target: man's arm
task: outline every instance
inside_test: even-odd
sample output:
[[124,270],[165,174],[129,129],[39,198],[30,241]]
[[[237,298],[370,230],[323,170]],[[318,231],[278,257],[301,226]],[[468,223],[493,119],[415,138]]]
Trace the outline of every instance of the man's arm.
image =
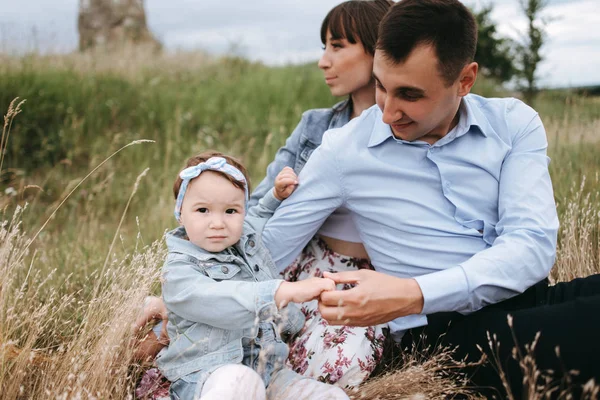
[[546,135],[540,117],[536,116],[514,137],[511,151],[505,159],[500,173],[498,206],[499,220],[495,228],[498,236],[490,248],[476,254],[464,263],[452,268],[415,278],[423,292],[424,300],[423,313],[428,314],[443,311],[457,311],[465,313],[475,311],[489,304],[496,303],[522,292],[547,276],[554,262],[558,227],[558,220],[551,181],[548,169],[547,144]]
[[298,179],[300,183],[293,194],[281,204],[271,219],[267,222],[262,235],[262,240],[269,250],[278,270],[283,271],[300,253],[305,246],[315,234],[328,216],[343,204],[345,200],[342,172],[336,159],[336,155],[339,151],[338,145],[333,136],[326,133],[322,145],[315,150],[300,174]]

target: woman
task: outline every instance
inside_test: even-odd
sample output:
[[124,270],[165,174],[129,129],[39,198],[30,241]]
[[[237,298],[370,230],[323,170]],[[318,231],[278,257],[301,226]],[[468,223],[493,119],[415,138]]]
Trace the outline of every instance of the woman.
[[[318,64],[323,71],[326,83],[334,96],[348,96],[347,100],[337,104],[332,109],[319,109],[306,111],[298,125],[283,147],[278,150],[274,161],[267,167],[267,175],[252,194],[249,206],[255,205],[265,193],[273,187],[275,176],[286,166],[292,167],[298,174],[316,147],[321,143],[324,132],[329,129],[341,127],[375,103],[375,90],[372,78],[372,69],[378,23],[393,3],[384,0],[372,1],[347,1],[333,8],[324,19],[321,29],[321,39],[324,45],[324,52]],[[317,301],[303,304],[302,308],[307,318],[304,329],[291,341],[289,362],[296,372],[342,386],[356,386],[369,376],[382,355],[384,338],[381,327],[332,327],[318,314]],[[337,272],[371,267],[368,256],[347,210],[339,209],[329,217],[295,262],[282,273],[286,280],[293,281],[313,276],[322,276],[323,271]]]
[[[379,22],[394,2],[386,0],[350,0],[336,6],[326,16],[321,27],[321,39],[325,50],[317,65],[323,70],[325,81],[333,96],[348,96],[348,99],[335,105],[330,109],[318,109],[306,111],[298,125],[267,169],[267,175],[252,194],[249,205],[254,206],[274,184],[275,177],[283,167],[290,166],[298,174],[316,147],[320,144],[325,131],[342,126],[368,108],[375,104],[375,89],[372,77],[372,67]],[[303,304],[303,310],[307,317],[304,329],[290,344],[289,366],[299,373],[342,386],[356,386],[369,376],[382,355],[384,338],[381,327],[331,327],[319,316],[316,302]],[[371,268],[368,256],[347,210],[339,209],[326,221],[317,234],[294,263],[283,272],[285,279],[293,281],[315,275],[320,276],[324,270],[336,272],[354,269]],[[141,358],[153,358],[166,340],[163,323],[158,325],[141,343],[138,354]],[[136,323],[136,330],[152,319],[166,319],[166,311],[160,299],[150,298],[142,316]]]

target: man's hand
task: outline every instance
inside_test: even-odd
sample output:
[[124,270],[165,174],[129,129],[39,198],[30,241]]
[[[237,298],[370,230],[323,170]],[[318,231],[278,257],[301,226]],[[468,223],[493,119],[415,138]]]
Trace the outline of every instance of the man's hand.
[[293,192],[298,184],[298,180],[296,174],[292,168],[286,166],[276,177],[274,183],[273,195],[279,200],[282,201],[288,198]]
[[399,278],[369,270],[360,270],[347,272],[333,273],[324,272],[324,276],[331,279],[337,284],[357,284],[354,288],[348,290],[323,292],[320,297],[319,309],[324,319],[333,325],[370,326],[388,322],[396,318],[412,314],[419,314],[423,308],[424,299],[420,288],[416,280]]
[[282,282],[275,294],[275,301],[278,308],[282,308],[290,302],[301,303],[317,299],[325,291],[331,291],[335,290],[335,284],[333,280],[326,278],[317,278],[316,277],[294,282]]

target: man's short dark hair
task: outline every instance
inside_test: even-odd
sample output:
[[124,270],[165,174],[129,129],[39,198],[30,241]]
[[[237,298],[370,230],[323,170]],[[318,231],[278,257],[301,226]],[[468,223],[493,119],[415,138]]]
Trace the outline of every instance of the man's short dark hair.
[[464,66],[473,61],[476,49],[477,39],[477,25],[471,12],[459,0],[401,0],[392,7],[380,23],[379,32],[379,37],[376,48],[384,53],[384,57],[394,64],[404,63],[413,50],[420,45],[431,45],[434,49],[438,59],[438,67],[441,75],[448,85],[454,83],[459,76]]

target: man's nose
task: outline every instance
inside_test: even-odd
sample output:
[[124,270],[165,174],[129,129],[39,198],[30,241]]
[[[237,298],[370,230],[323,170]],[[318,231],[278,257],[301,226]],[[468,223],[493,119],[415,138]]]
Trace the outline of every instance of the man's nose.
[[402,119],[403,113],[400,108],[400,106],[396,100],[391,96],[386,96],[382,113],[383,114],[382,121],[387,124],[391,124],[398,121]]

